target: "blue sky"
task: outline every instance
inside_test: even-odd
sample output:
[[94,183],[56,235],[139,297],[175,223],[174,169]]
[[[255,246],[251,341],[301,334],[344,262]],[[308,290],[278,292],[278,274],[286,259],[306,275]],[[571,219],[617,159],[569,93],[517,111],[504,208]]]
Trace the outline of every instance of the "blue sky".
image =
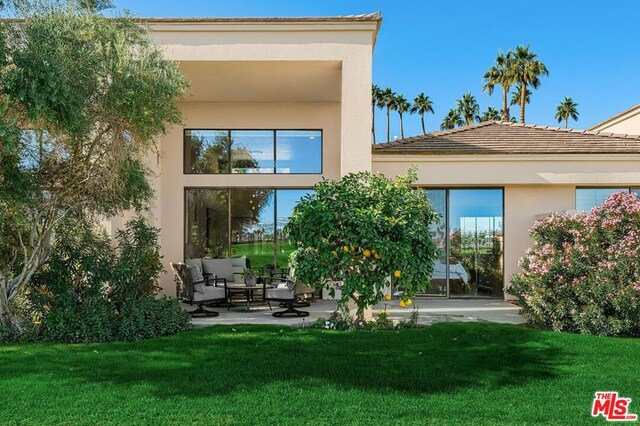
[[[570,127],[585,128],[640,102],[640,25],[636,22],[640,12],[640,0],[599,1],[595,0],[547,0],[522,2],[497,0],[486,2],[467,0],[463,1],[405,0],[239,0],[231,1],[209,0],[153,0],[115,0],[116,7],[128,9],[142,17],[261,16],[303,16],[352,14],[382,11],[383,22],[374,53],[374,82],[382,87],[389,87],[411,99],[422,90],[434,100],[435,114],[427,117],[428,130],[437,129],[444,115],[464,92],[471,91],[478,99],[482,111],[488,106],[500,107],[499,92],[490,97],[481,92],[483,72],[492,64],[498,50],[507,50],[518,44],[529,44],[550,70],[550,75],[534,93],[527,109],[527,123],[557,125],[554,117],[556,105],[566,96],[571,96],[579,105],[580,119]],[[410,116],[405,119],[405,136],[421,133],[418,116]],[[384,114],[380,110],[376,117],[378,140],[384,136]],[[392,136],[400,134],[397,114],[392,119]],[[512,115],[517,115],[518,107],[512,107]]]

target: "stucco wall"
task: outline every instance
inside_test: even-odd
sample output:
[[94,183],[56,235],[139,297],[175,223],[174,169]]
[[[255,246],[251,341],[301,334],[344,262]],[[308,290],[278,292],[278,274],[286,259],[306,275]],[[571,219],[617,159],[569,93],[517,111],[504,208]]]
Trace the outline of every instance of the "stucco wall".
[[520,270],[518,263],[525,252],[532,244],[528,231],[535,221],[537,216],[553,212],[575,209],[575,185],[506,185],[504,189],[504,209],[505,213],[504,224],[504,268],[505,286],[508,286],[511,276]]
[[621,116],[610,121],[594,127],[590,130],[608,132],[619,134],[640,135],[640,107],[637,107],[628,113]]

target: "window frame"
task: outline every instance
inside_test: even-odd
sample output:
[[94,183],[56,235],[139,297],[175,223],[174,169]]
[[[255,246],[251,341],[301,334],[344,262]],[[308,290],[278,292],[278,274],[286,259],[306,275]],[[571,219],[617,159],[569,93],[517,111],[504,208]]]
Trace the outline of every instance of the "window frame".
[[[633,192],[632,191],[636,190],[640,191],[640,185],[636,185],[626,186],[625,185],[617,186],[607,185],[609,186],[576,186],[574,192],[574,209],[577,211],[581,211],[588,212],[591,208],[599,206],[597,205],[593,206],[589,209],[583,210],[578,209],[578,205],[577,194],[578,190],[598,190],[615,189],[626,190],[627,195]],[[638,196],[640,197],[640,193]]]
[[[182,147],[182,162],[184,175],[193,175],[212,176],[223,175],[227,176],[234,175],[254,175],[258,176],[271,175],[282,175],[286,176],[305,175],[322,175],[324,172],[324,130],[321,128],[183,128]],[[231,138],[231,132],[238,131],[263,131],[272,132],[273,136],[273,172],[265,173],[232,173],[231,152],[229,152],[229,172],[217,173],[197,173],[187,170],[186,155],[186,133],[192,131],[227,132],[228,137]],[[290,173],[278,173],[277,168],[277,131],[297,131],[320,132],[320,172]]]

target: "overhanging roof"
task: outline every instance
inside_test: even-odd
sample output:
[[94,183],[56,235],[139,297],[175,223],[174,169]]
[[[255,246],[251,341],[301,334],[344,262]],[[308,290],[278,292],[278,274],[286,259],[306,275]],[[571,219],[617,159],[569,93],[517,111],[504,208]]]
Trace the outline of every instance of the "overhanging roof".
[[375,145],[372,147],[374,155],[398,154],[403,155],[413,154],[420,155],[456,155],[563,154],[640,154],[640,136],[618,134],[535,125],[496,121],[490,121],[445,131],[441,131]]

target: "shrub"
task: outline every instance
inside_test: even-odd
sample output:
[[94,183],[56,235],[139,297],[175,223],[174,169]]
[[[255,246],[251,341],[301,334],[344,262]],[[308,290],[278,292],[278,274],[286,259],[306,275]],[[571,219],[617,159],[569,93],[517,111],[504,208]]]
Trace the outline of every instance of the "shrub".
[[171,334],[190,329],[190,315],[181,308],[176,300],[164,298],[156,299],[158,275],[162,268],[158,242],[159,230],[150,226],[141,218],[131,219],[116,236],[117,248],[112,248],[110,239],[103,230],[77,218],[72,218],[61,225],[59,234],[54,243],[54,249],[46,266],[35,275],[26,293],[24,312],[26,316],[41,321],[34,333],[25,334],[16,330],[0,330],[0,341],[37,338],[44,340],[73,343],[86,342],[129,341]]
[[119,340],[129,341],[150,338],[160,336],[173,334],[191,329],[191,319],[189,314],[183,309],[179,305],[176,299],[170,299],[165,297],[157,299],[153,297],[146,297],[139,300],[132,300],[125,302],[118,316],[117,336]]
[[521,261],[523,271],[512,278],[509,293],[516,296],[522,307],[522,315],[533,325],[558,331],[566,331],[600,335],[640,336],[640,239],[640,202],[636,195],[620,192],[609,197],[602,206],[594,208],[589,212],[572,215],[553,215],[535,223],[530,232],[534,245]]

